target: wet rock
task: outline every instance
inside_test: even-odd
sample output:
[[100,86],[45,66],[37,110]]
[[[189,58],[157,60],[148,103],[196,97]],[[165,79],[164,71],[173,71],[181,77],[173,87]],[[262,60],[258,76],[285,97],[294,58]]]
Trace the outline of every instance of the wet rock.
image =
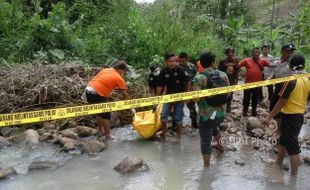
[[227,150],[229,151],[233,151],[233,152],[237,151],[237,149],[234,145],[230,144],[226,146]]
[[93,129],[89,127],[83,126],[78,126],[72,130],[77,134],[78,134],[79,137],[85,137],[93,135],[97,133],[97,130]]
[[6,146],[10,145],[10,142],[3,137],[0,136],[0,149]]
[[283,164],[282,167],[283,170],[288,171],[290,170],[290,168],[288,164]]
[[252,136],[260,138],[264,136],[264,130],[260,128],[255,128],[257,129],[253,129],[252,132],[251,130]]
[[235,164],[237,165],[244,166],[245,165],[245,161],[241,159],[237,159],[236,161],[235,159]]
[[242,110],[238,109],[235,109],[231,111],[231,116],[234,120],[239,119],[241,118],[242,114]]
[[229,116],[227,116],[226,118],[225,116],[225,120],[228,124],[228,122],[233,122],[235,120]]
[[43,128],[39,129],[38,130],[39,135],[44,135],[42,134],[47,133],[47,130]]
[[246,124],[246,128],[248,131],[252,131],[254,129],[258,128],[262,128],[262,124],[261,124],[260,120],[255,117],[251,117],[247,120]]
[[113,168],[113,169],[122,174],[127,174],[131,173],[147,171],[149,168],[149,167],[143,159],[141,158],[134,157],[130,156],[125,158],[117,165]]
[[303,159],[305,164],[310,165],[310,156],[305,156]]
[[227,123],[223,123],[225,122],[221,123],[219,126],[219,128],[221,131],[225,131],[228,127]]
[[128,110],[123,110],[117,111],[118,113],[118,115],[121,125],[127,125],[132,123],[134,118],[134,111],[131,109],[126,109]]
[[111,123],[111,128],[120,127],[121,126],[121,122],[118,116],[118,113],[116,112],[112,112],[111,114],[110,125]]
[[268,164],[272,164],[276,163],[276,160],[273,159],[267,156],[260,156],[261,161]]
[[66,152],[73,150],[77,149],[76,148],[76,143],[70,142],[65,144],[64,143],[62,150]]
[[310,119],[310,112],[306,112],[304,116],[305,119]]
[[253,147],[255,150],[259,150],[260,148],[260,147],[259,143],[255,143]]
[[193,132],[193,128],[189,127],[183,127],[182,130],[182,134],[191,134]]
[[230,127],[232,128],[228,128],[227,131],[227,132],[231,134],[235,134],[238,130],[238,128]]
[[14,141],[15,142],[19,144],[30,146],[32,147],[38,145],[39,141],[39,136],[38,132],[32,129],[30,129],[26,131],[19,135]]
[[101,142],[96,140],[91,140],[93,141],[88,141],[84,143],[81,143],[82,149],[82,151],[87,153],[88,154],[94,154],[102,151],[106,148],[105,144]]
[[73,139],[77,139],[78,138],[78,134],[74,132],[74,129],[66,129],[62,131],[59,133],[65,137],[72,138]]
[[43,134],[39,137],[39,140],[42,142],[50,142],[54,140],[55,136],[50,133],[45,133]]
[[4,127],[0,129],[0,134],[4,137],[8,137],[12,134],[16,132],[18,129],[19,128],[13,127]]
[[66,152],[71,150],[75,150],[76,149],[76,145],[78,145],[78,142],[75,140],[70,138],[64,137],[58,137],[53,143],[57,144],[57,143],[63,146],[63,150]]
[[9,167],[5,168],[0,168],[0,180],[3,179],[7,178],[8,177],[16,174],[17,173],[15,169],[12,167]]
[[61,131],[65,129],[72,128],[77,126],[77,121],[70,119],[66,119],[64,120],[58,120],[58,122],[56,122],[56,126],[57,126],[59,131]]
[[39,170],[48,169],[56,168],[60,165],[56,162],[52,161],[33,161],[28,168],[28,171],[37,170]]
[[42,128],[43,128],[47,130],[55,130],[56,128],[56,124],[53,122],[45,122],[42,124]]

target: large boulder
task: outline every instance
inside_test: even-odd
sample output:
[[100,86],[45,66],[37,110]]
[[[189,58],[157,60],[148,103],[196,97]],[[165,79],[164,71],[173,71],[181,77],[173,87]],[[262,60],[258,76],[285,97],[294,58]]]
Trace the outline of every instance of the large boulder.
[[106,148],[105,144],[101,142],[96,140],[91,140],[93,141],[89,141],[82,143],[81,142],[82,150],[82,151],[87,153],[88,154],[94,154],[102,151]]
[[73,139],[77,139],[78,137],[78,135],[75,131],[74,133],[74,128],[70,128],[72,129],[66,129],[60,132],[60,134],[64,136],[65,137],[72,138]]
[[62,145],[63,146],[62,150],[63,148],[63,151],[67,152],[68,151],[75,150],[77,145],[78,145],[78,142],[75,140],[70,138],[64,137],[58,137],[53,143]]
[[17,173],[15,169],[12,167],[8,167],[6,168],[0,168],[0,180],[16,174]]
[[39,136],[38,132],[32,129],[28,129],[30,130],[27,130],[18,136],[16,138],[14,141],[15,142],[22,145],[26,145],[31,147],[36,146],[38,145],[39,141]]
[[252,131],[254,129],[258,128],[262,128],[262,124],[261,124],[260,120],[255,117],[251,117],[247,120],[246,124],[246,128],[248,131]]
[[130,156],[125,158],[117,165],[113,168],[113,169],[122,174],[127,174],[131,173],[147,171],[149,168],[149,167],[143,159],[141,158],[134,157]]
[[78,134],[79,137],[85,137],[93,135],[97,133],[97,130],[93,129],[89,127],[83,126],[78,126],[74,128],[73,131],[74,132],[77,134]]
[[10,145],[10,142],[4,138],[5,137],[0,136],[0,149],[6,146]]

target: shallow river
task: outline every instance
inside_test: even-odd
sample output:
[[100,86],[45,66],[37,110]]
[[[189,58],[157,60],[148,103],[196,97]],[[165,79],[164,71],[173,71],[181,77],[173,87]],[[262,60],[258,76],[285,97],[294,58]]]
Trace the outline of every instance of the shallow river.
[[[60,154],[51,147],[47,146],[42,146],[29,152],[24,150],[5,149],[0,151],[0,167],[6,165],[13,165],[19,174],[0,182],[0,190],[62,190],[66,189],[81,190],[97,190],[130,189],[134,190],[143,189],[165,189],[169,190],[180,189],[213,189],[218,190],[227,189],[231,190],[250,189],[291,189],[294,187],[288,187],[287,183],[289,175],[289,171],[280,171],[276,165],[272,164],[267,164],[261,161],[260,156],[269,156],[274,157],[274,154],[256,151],[251,146],[237,146],[238,150],[236,152],[226,151],[222,154],[215,152],[212,158],[211,166],[208,170],[203,168],[199,145],[199,138],[196,136],[184,136],[180,144],[174,143],[164,143],[140,140],[129,129],[123,128],[114,130],[114,134],[120,137],[117,141],[109,142],[106,150],[94,157],[82,156],[68,156],[65,154]],[[141,157],[150,165],[150,170],[146,172],[123,176],[113,171],[113,167],[125,157],[129,155]],[[64,162],[63,166],[56,169],[27,172],[27,167],[32,159],[45,157],[51,159]],[[297,182],[294,188],[302,190],[309,189],[310,166],[303,164],[300,168]],[[235,160],[240,158],[244,159],[245,166],[236,165]],[[310,155],[310,151],[303,149],[301,155]]]

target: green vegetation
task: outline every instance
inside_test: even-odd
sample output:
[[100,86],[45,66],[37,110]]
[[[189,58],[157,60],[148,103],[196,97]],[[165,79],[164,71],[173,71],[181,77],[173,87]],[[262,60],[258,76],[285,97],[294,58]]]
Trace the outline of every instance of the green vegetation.
[[[237,55],[241,57],[249,55],[249,50],[255,46],[259,46],[263,43],[269,43],[273,48],[273,54],[279,55],[279,49],[282,44],[292,42],[296,45],[299,52],[310,58],[310,0],[300,0],[298,4],[289,0],[257,0],[253,1],[239,0],[210,0],[206,1],[188,0],[158,0],[153,4],[137,4],[132,0],[104,0],[100,1],[94,0],[87,1],[83,0],[64,1],[54,0],[50,1],[44,0],[0,0],[0,65],[16,63],[26,63],[38,59],[46,63],[57,63],[68,60],[76,60],[88,64],[100,65],[114,58],[124,59],[133,66],[139,68],[147,68],[150,63],[160,63],[164,52],[168,51],[177,52],[184,51],[188,52],[194,61],[200,51],[205,49],[214,51],[219,59],[223,54],[223,47],[234,46],[237,51]],[[272,12],[277,13],[272,20]],[[271,5],[275,2],[275,8]]]

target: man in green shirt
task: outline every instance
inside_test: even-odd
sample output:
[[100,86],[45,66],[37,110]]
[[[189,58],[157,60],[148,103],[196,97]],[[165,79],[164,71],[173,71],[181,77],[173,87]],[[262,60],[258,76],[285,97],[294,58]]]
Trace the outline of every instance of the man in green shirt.
[[[213,135],[217,143],[213,147],[219,149],[217,150],[223,151],[223,147],[221,143],[220,144],[221,135],[220,131],[218,127],[224,120],[224,105],[214,106],[210,106],[207,101],[207,100],[204,96],[203,98],[197,99],[199,108],[199,114],[200,118],[199,123],[199,132],[201,141],[200,143],[201,147],[201,151],[203,158],[205,168],[210,165],[210,161],[212,150],[211,142]],[[210,52],[205,52],[200,55],[200,63],[205,70],[199,74],[194,78],[193,83],[193,90],[200,90],[207,89],[209,85],[208,84],[208,78],[210,81],[210,74],[216,73],[220,77],[229,85],[229,80],[227,76],[224,72],[217,70],[215,66],[215,55]]]

